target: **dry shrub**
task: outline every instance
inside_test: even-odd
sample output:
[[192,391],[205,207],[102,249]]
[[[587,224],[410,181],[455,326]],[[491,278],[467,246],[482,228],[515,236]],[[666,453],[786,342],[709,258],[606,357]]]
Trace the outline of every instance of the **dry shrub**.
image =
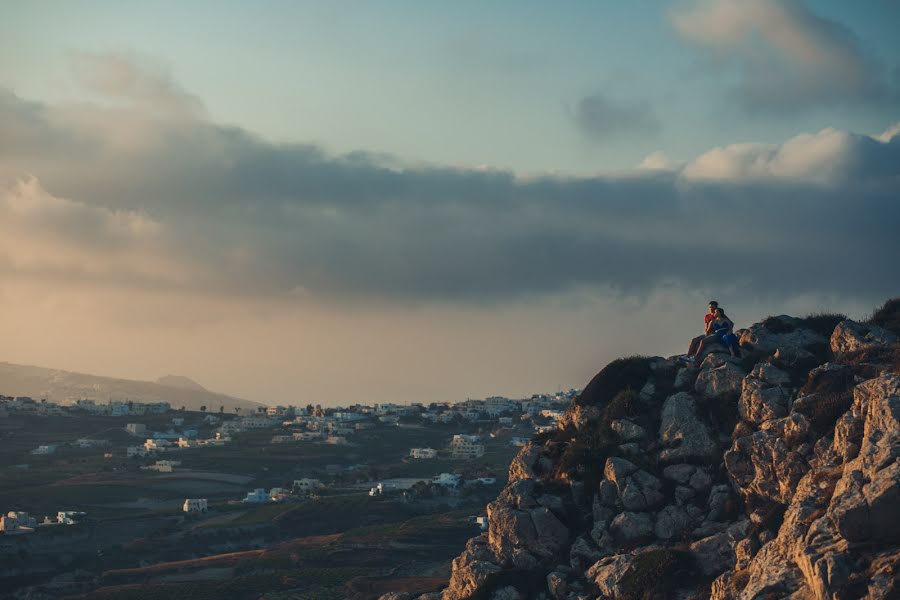
[[880,307],[874,311],[868,322],[889,330],[900,335],[900,297],[896,297],[888,300]]

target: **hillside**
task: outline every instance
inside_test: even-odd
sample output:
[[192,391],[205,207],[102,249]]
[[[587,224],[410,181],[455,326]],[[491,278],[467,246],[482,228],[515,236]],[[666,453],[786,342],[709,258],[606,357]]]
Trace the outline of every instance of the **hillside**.
[[170,376],[154,382],[119,379],[32,366],[26,366],[0,362],[0,394],[11,396],[27,396],[60,402],[68,398],[88,398],[103,403],[109,400],[125,400],[143,403],[166,401],[176,408],[183,406],[190,410],[198,410],[202,406],[207,406],[209,410],[217,410],[223,405],[226,411],[232,411],[236,407],[254,409],[261,405],[251,401],[208,391],[186,378]]
[[717,346],[693,363],[678,357],[632,357],[616,360],[597,374],[578,397],[557,430],[535,438],[511,463],[509,484],[487,508],[489,531],[471,539],[454,562],[450,584],[441,594],[385,594],[381,600],[447,600],[742,599],[841,600],[855,598],[887,599],[900,597],[900,298],[886,303],[868,323],[857,323],[835,314],[799,318],[775,316],[739,332],[743,356],[736,359]]

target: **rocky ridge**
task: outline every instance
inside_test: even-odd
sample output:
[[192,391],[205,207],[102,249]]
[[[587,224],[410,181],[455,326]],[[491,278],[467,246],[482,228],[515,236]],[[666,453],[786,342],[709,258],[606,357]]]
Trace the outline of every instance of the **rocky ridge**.
[[[900,339],[896,326],[900,300],[884,305],[893,329],[826,316],[798,319],[786,316],[772,317],[739,332],[744,355],[740,360],[714,347],[697,363],[662,357],[634,357],[616,360],[598,373],[574,402],[557,431],[539,436],[523,448],[509,468],[509,484],[487,508],[489,531],[471,539],[453,563],[450,584],[444,591],[416,596],[417,600],[564,600],[656,598],[771,599],[900,598]],[[388,594],[383,600],[413,598],[406,594]]]

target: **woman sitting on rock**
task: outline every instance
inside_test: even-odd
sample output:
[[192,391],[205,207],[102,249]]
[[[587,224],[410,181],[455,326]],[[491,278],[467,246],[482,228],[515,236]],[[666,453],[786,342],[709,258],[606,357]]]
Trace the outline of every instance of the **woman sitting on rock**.
[[727,316],[722,308],[718,307],[715,310],[715,317],[709,324],[708,329],[711,333],[703,338],[693,354],[688,356],[687,360],[692,361],[703,355],[704,351],[709,349],[710,344],[721,344],[727,347],[733,356],[740,356],[740,349],[737,336],[733,332],[734,323]]
[[737,336],[733,333],[734,323],[727,316],[722,308],[719,307],[715,309],[715,319],[711,322],[710,327],[712,334],[704,338],[701,342],[695,356],[701,356],[704,350],[712,343],[720,343],[726,346],[733,356],[740,356],[740,349]]

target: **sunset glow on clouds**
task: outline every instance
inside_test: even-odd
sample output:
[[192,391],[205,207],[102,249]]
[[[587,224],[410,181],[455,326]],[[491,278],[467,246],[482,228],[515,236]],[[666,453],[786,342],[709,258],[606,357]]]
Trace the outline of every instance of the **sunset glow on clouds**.
[[[769,132],[793,110],[820,111],[819,125],[802,132],[787,126],[779,137],[718,139],[712,129],[697,134],[709,144],[671,144],[672,117],[663,99],[585,85],[582,98],[555,104],[572,148],[622,145],[648,158],[586,172],[581,163],[562,173],[554,164],[537,172],[524,154],[518,169],[514,151],[479,169],[361,143],[354,151],[334,151],[345,142],[258,134],[251,124],[219,121],[207,95],[176,76],[150,47],[111,51],[69,47],[58,56],[75,95],[29,95],[17,89],[14,69],[0,93],[0,323],[13,343],[1,359],[149,379],[165,372],[184,372],[217,389],[267,401],[298,402],[325,394],[333,401],[461,399],[467,394],[516,393],[582,385],[597,366],[622,353],[677,351],[712,293],[744,320],[792,310],[862,310],[897,292],[900,212],[900,105],[888,65],[900,55],[874,56],[863,33],[818,12],[814,2],[682,2],[657,16],[687,57],[699,57],[696,76],[722,91],[719,102],[738,97],[748,119],[767,119]],[[852,110],[882,118],[878,129],[853,130]],[[78,352],[78,340],[90,335],[92,352]]]

